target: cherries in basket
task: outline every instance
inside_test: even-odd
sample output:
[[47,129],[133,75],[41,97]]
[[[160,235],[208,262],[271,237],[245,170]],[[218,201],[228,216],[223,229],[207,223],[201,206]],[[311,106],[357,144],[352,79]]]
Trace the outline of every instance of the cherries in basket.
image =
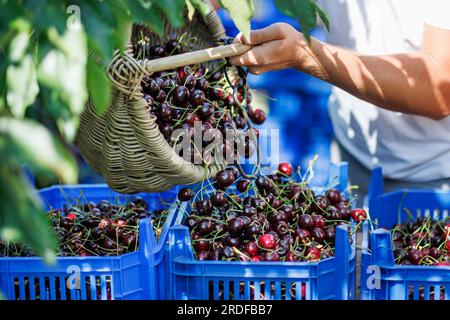
[[[235,96],[233,90],[225,76],[222,62],[215,67],[203,64],[189,66],[158,72],[145,76],[142,81],[142,89],[150,117],[154,118],[161,132],[170,145],[174,147],[177,153],[185,159],[196,164],[208,164],[226,161],[230,163],[242,156],[250,157],[255,149],[255,137],[258,133],[252,130],[244,114],[246,112],[253,123],[258,125],[264,123],[266,116],[264,111],[251,107],[252,96],[247,87],[236,81],[231,86],[240,86]],[[143,38],[134,48],[134,56],[139,59],[154,59],[184,52],[189,46],[186,38],[170,39],[167,43],[151,44]]]
[[281,163],[277,171],[269,175],[260,175],[252,177],[241,176],[236,168],[230,168],[219,172],[208,187],[204,187],[196,192],[188,188],[181,189],[178,196],[181,201],[191,201],[191,213],[183,222],[190,229],[191,241],[198,260],[257,261],[316,261],[333,256],[336,233],[336,227],[342,224],[350,224],[352,217],[357,217],[358,221],[362,221],[364,211],[360,209],[351,210],[351,202],[333,187],[320,194],[316,194],[309,186],[307,180],[301,178],[299,172],[294,173],[290,163]]

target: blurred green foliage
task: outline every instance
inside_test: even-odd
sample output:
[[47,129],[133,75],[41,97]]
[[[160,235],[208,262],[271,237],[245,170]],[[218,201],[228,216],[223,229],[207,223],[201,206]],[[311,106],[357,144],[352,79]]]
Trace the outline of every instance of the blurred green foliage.
[[[132,23],[146,23],[157,33],[163,33],[163,18],[167,19],[174,27],[183,25],[183,14],[186,3],[191,17],[196,9],[204,16],[208,11],[202,0],[0,0],[0,156],[0,238],[7,241],[22,241],[32,246],[36,252],[51,261],[56,247],[54,238],[41,208],[41,202],[24,173],[22,165],[29,167],[34,174],[46,178],[53,176],[61,183],[77,183],[78,170],[71,144],[78,125],[79,117],[89,94],[92,98],[98,113],[105,111],[111,98],[111,86],[103,70],[116,48],[123,50],[129,38]],[[324,14],[316,5],[314,0],[276,0],[280,10],[292,16],[300,16],[307,32],[311,29],[318,15],[324,20]],[[254,8],[252,0],[220,0],[221,5],[229,11],[237,26],[245,33],[250,32],[250,22]]]

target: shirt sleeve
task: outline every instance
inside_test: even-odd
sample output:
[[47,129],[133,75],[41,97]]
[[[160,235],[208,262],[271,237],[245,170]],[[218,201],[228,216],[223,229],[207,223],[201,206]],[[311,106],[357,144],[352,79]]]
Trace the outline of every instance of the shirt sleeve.
[[450,0],[429,0],[427,1],[423,1],[426,8],[427,13],[426,14],[425,23],[431,26],[439,28],[444,29],[450,30]]

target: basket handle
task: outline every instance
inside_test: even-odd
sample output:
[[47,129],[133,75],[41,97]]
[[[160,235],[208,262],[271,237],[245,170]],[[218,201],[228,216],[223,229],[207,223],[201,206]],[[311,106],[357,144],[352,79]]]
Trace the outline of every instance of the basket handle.
[[235,56],[245,53],[252,48],[252,46],[239,43],[235,43],[233,44],[199,50],[167,57],[151,60],[144,59],[141,63],[142,67],[149,73],[157,72],[180,67],[187,65],[190,65],[202,63],[214,60],[217,60]]

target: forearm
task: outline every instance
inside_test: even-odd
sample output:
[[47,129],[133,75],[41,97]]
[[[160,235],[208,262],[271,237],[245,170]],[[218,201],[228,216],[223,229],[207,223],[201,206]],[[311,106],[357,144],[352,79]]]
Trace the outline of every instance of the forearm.
[[299,58],[300,63],[297,68],[333,84],[362,99],[389,110],[418,115],[439,119],[446,117],[450,112],[450,81],[445,71],[441,70],[439,63],[430,55],[423,52],[401,54],[385,56],[372,56],[358,54],[349,50],[325,44],[313,39],[310,47],[304,45],[299,51],[303,56]]

